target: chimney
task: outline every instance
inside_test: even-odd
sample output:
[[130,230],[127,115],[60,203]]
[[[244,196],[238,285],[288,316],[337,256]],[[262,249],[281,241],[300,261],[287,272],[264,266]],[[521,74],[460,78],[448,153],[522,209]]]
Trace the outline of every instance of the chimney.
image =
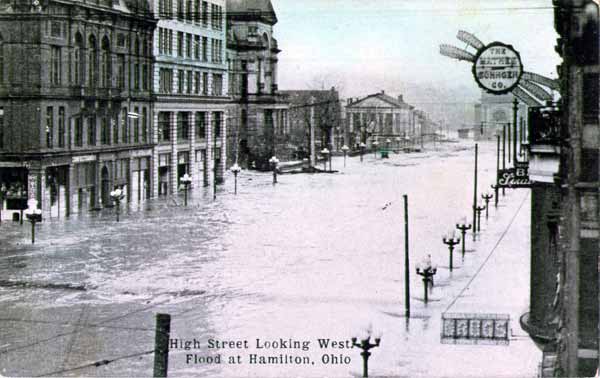
[[398,97],[398,101],[402,103],[403,101],[403,95],[399,95]]

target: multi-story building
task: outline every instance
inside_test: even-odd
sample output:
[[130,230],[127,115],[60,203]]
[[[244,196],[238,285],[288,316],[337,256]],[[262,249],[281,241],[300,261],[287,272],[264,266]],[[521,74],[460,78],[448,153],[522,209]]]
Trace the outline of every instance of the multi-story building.
[[201,187],[222,179],[225,167],[226,145],[227,105],[230,101],[227,92],[227,66],[225,58],[225,13],[225,0],[154,0],[154,12],[160,17],[154,35],[154,53],[156,61],[154,68],[154,91],[155,95],[154,118],[155,132],[153,141],[156,145],[153,156],[153,193],[159,195],[173,194],[178,191],[180,178],[186,173],[192,176],[192,186]]
[[600,146],[599,133],[600,94],[599,15],[597,2],[590,0],[555,0],[555,28],[560,37],[557,41],[556,50],[564,60],[559,68],[561,100],[556,107],[531,110],[529,175],[532,182],[531,271],[530,310],[521,317],[522,326],[543,350],[541,376],[595,376],[598,370],[600,309],[599,288],[599,222],[599,153]]
[[[284,159],[301,159],[310,157],[311,145],[311,133],[314,141],[314,148],[317,152],[324,148],[335,149],[334,132],[340,128],[341,120],[341,109],[338,92],[333,86],[330,90],[285,90],[280,92],[289,103],[287,142],[284,149],[276,152],[278,158],[281,154]],[[315,128],[312,132],[311,127]]]
[[50,0],[41,2],[8,1],[0,4],[0,189],[3,195],[2,208],[17,210],[28,199],[37,199],[46,215],[63,215],[111,204],[109,193],[114,187],[122,187],[131,202],[151,195],[152,141],[154,137],[151,127],[152,37],[156,22],[146,1],[99,1],[93,3],[67,0],[61,1]]
[[270,0],[227,0],[227,46],[229,67],[230,91],[234,105],[230,114],[230,129],[228,143],[231,152],[229,156],[230,161],[237,161],[248,168],[269,169],[268,159],[275,154],[279,146],[285,146],[286,138],[288,105],[278,92],[277,71],[279,49],[273,30],[277,18]]

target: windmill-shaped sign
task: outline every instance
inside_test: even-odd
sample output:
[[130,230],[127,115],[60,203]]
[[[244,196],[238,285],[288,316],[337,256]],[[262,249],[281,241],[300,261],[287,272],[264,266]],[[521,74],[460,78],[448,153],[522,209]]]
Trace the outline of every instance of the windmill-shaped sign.
[[490,93],[498,95],[511,93],[528,106],[542,106],[548,101],[553,101],[552,90],[559,90],[559,83],[555,80],[537,74],[524,71],[520,55],[512,46],[501,42],[494,42],[486,45],[473,35],[464,31],[459,31],[456,38],[468,45],[466,46],[476,49],[475,53],[450,45],[444,44],[440,45],[440,54],[455,59],[473,62],[472,71],[475,79],[480,87]]

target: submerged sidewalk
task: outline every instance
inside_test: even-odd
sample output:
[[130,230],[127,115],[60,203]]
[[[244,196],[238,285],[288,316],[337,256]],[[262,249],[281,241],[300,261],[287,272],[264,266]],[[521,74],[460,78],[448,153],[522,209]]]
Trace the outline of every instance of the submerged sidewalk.
[[[454,257],[457,268],[451,274],[446,267],[439,266],[435,281],[436,285],[431,294],[428,306],[422,302],[423,290],[422,284],[411,287],[411,320],[388,316],[377,319],[385,329],[380,350],[375,349],[369,363],[372,376],[414,376],[416,371],[420,377],[535,377],[542,354],[520,326],[518,320],[521,314],[528,311],[529,302],[530,258],[530,196],[528,190],[507,191],[506,197],[500,197],[500,207],[496,210],[490,202],[490,220],[482,219],[482,231],[473,244],[472,233],[467,234],[467,253],[463,262],[459,251]],[[441,343],[442,313],[464,313],[473,315],[492,314],[505,314],[510,316],[509,331],[509,345],[462,345]],[[404,308],[397,307],[393,310],[399,315],[404,313]],[[411,275],[416,274],[411,260]],[[442,256],[437,255],[437,259],[439,265]]]

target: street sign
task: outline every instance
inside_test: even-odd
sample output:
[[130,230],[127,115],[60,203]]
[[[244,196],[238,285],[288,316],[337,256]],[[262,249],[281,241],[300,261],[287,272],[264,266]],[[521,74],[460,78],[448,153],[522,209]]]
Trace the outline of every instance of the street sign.
[[498,188],[508,188],[512,189],[521,188],[530,188],[532,184],[529,177],[528,172],[528,163],[517,163],[516,167],[506,169],[502,169],[498,170]]
[[509,345],[509,329],[510,316],[507,314],[480,314],[458,313],[443,313],[442,319],[441,344],[473,344],[496,345]]
[[493,94],[505,94],[509,92],[517,86],[523,74],[523,67],[519,53],[510,45],[499,42],[493,42],[478,51],[473,66],[472,71],[476,81],[481,88]]

